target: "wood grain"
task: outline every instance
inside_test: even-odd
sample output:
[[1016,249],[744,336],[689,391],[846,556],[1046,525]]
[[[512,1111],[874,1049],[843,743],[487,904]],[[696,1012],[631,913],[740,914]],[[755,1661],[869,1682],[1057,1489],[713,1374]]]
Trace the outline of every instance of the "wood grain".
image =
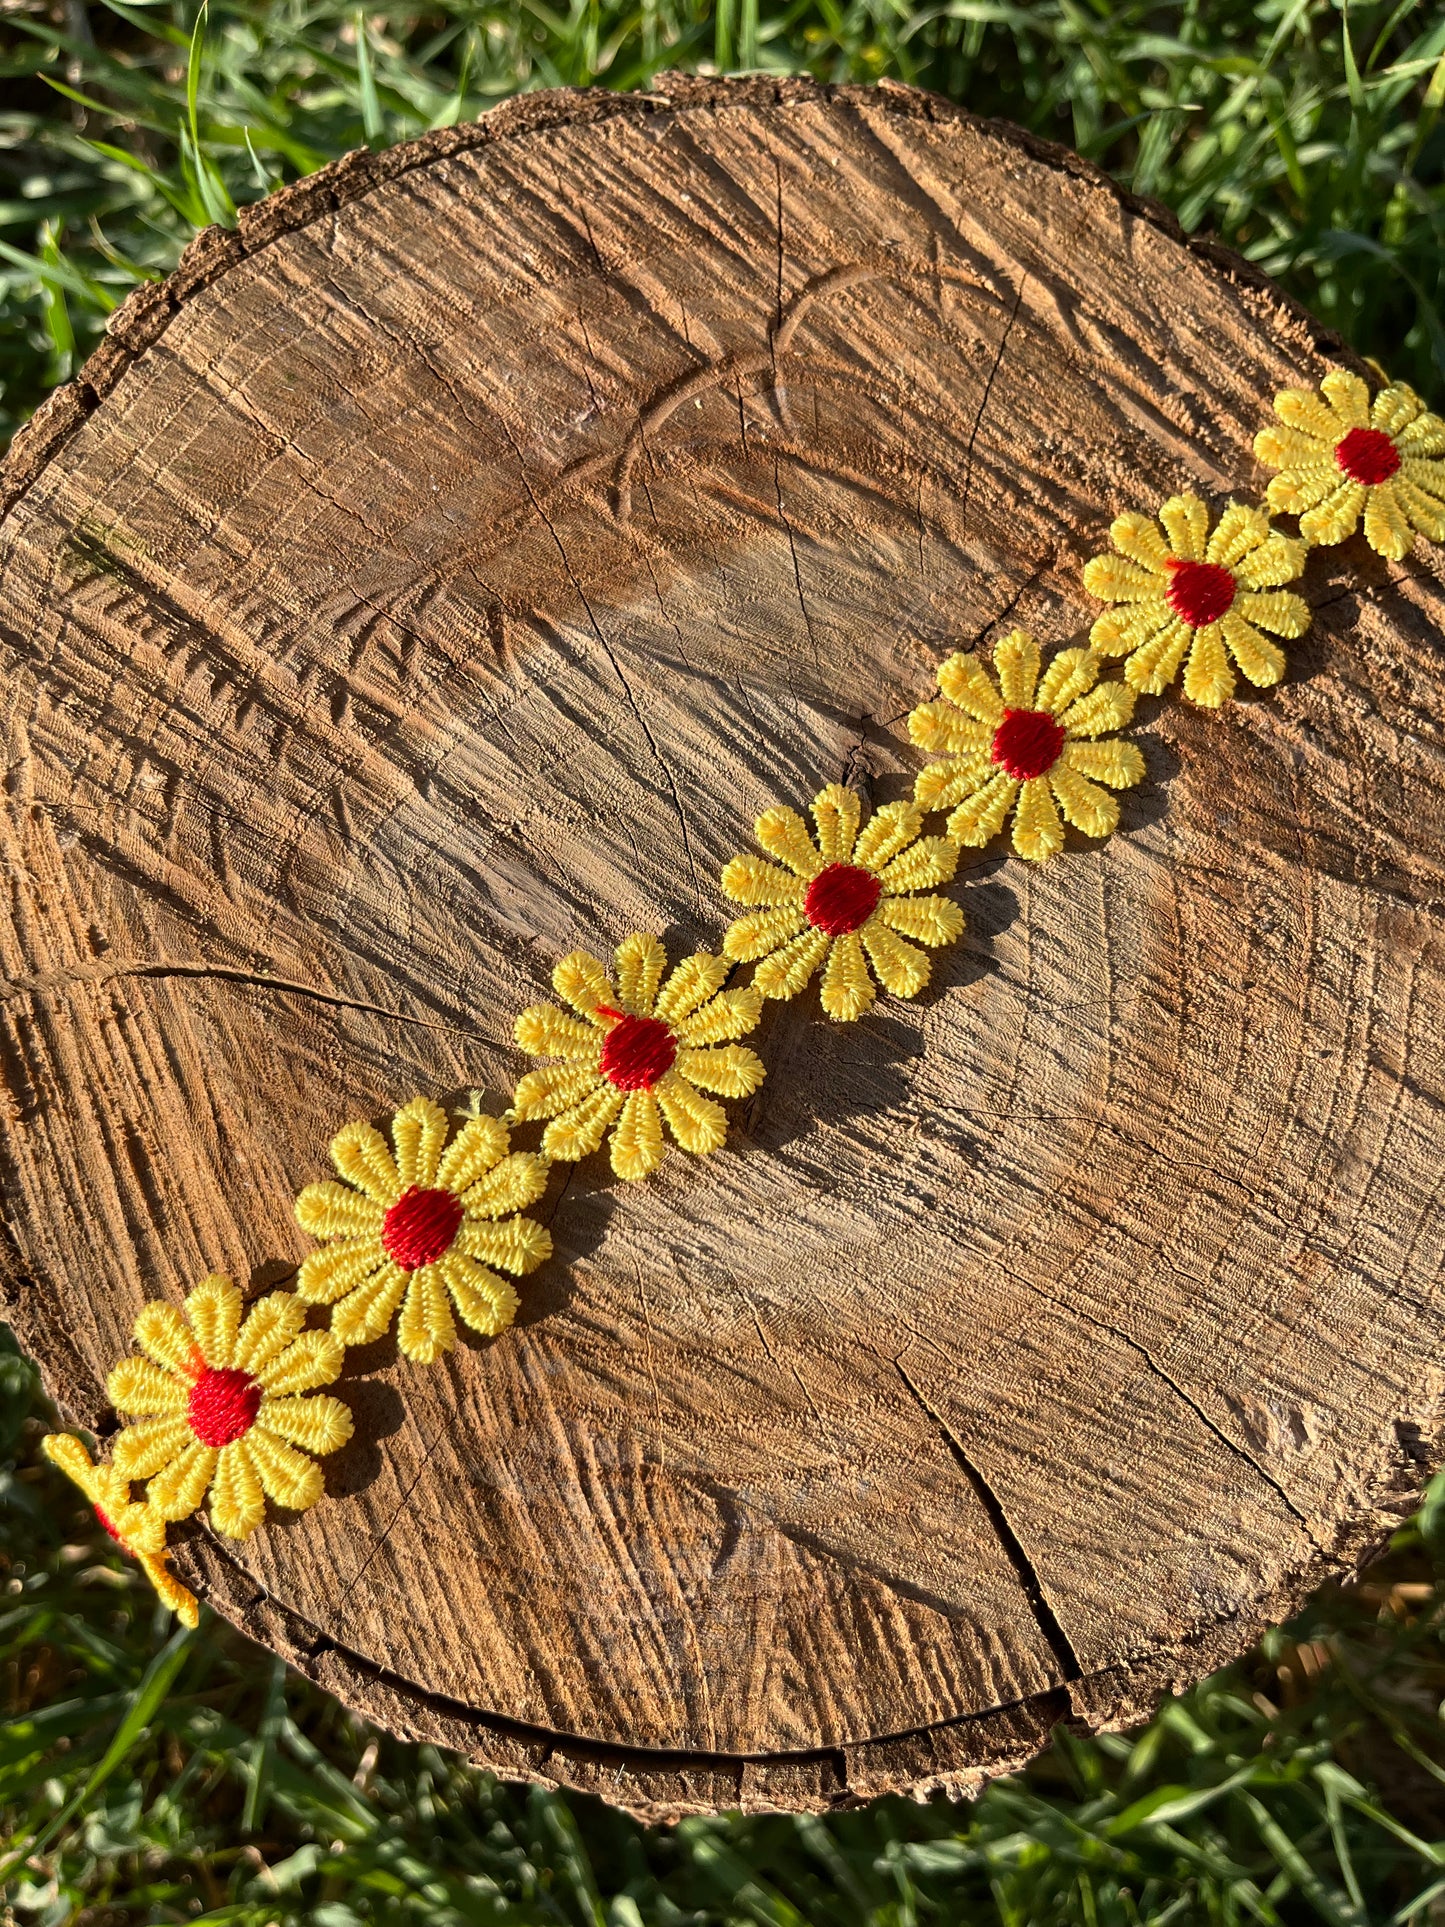
[[[541,95],[385,156],[356,156],[200,238],[169,285],[131,298],[97,359],[16,441],[0,533],[6,761],[0,1014],[8,1307],[66,1409],[105,1431],[103,1378],[141,1302],[222,1266],[259,1288],[287,1275],[306,1248],[289,1208],[345,1118],[515,1081],[509,1025],[565,950],[656,927],[677,946],[715,945],[728,915],[715,880],[759,809],[844,778],[881,801],[909,792],[914,761],[902,724],[942,653],[1022,621],[1050,643],[1078,639],[1091,616],[1078,573],[1116,513],[1180,488],[1259,494],[1251,442],[1274,388],[1349,357],[1278,291],[1068,156],[916,93],[667,78],[653,96]],[[552,1181],[557,1260],[529,1283],[515,1331],[419,1370],[383,1341],[349,1363],[358,1439],[331,1465],[325,1501],[233,1548],[194,1526],[176,1563],[221,1610],[386,1725],[655,1815],[724,1806],[811,1808],[891,1789],[967,1788],[1038,1750],[1055,1721],[1128,1721],[1369,1551],[1440,1456],[1445,807],[1438,558],[1387,566],[1353,546],[1310,563],[1315,623],[1279,693],[1206,716],[1172,700],[1140,709],[1150,782],[1125,797],[1122,834],[1034,871],[996,850],[968,857],[957,888],[971,931],[924,998],[835,1029],[808,1000],[770,1010],[759,1040],[770,1074],[723,1153],[627,1188],[598,1159]]]

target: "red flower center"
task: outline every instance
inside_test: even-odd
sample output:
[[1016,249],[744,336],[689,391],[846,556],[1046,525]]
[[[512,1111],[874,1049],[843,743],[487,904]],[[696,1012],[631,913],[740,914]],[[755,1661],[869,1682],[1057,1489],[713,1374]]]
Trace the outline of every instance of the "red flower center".
[[834,862],[821,870],[808,884],[804,902],[805,914],[811,924],[831,937],[855,932],[867,922],[877,907],[882,887],[878,878],[859,866]]
[[1030,780],[1043,776],[1057,761],[1065,742],[1065,731],[1057,719],[1046,711],[1006,708],[993,738],[992,761],[1002,766],[1009,776],[1019,780]]
[[1217,564],[1170,558],[1168,565],[1171,577],[1165,593],[1168,604],[1181,619],[1194,629],[1202,628],[1218,621],[1233,605],[1237,587],[1235,578],[1229,569]]
[[112,1521],[106,1513],[98,1504],[93,1507],[96,1517],[109,1537],[118,1544],[123,1544],[120,1535]]
[[444,1189],[412,1186],[388,1208],[382,1223],[381,1242],[386,1253],[401,1270],[411,1272],[436,1262],[450,1248],[463,1217],[463,1205],[454,1194]]
[[677,1054],[676,1038],[668,1026],[660,1020],[617,1012],[606,1006],[598,1006],[599,1014],[617,1019],[605,1038],[600,1061],[600,1070],[617,1088],[625,1091],[648,1090],[672,1068]]
[[1401,457],[1389,435],[1382,431],[1370,428],[1356,427],[1349,430],[1335,446],[1334,454],[1337,467],[1352,482],[1372,486],[1385,482],[1397,473],[1401,465]]
[[188,1418],[193,1434],[203,1445],[220,1448],[242,1437],[254,1424],[264,1391],[259,1381],[246,1371],[238,1369],[205,1367],[195,1380],[189,1397]]

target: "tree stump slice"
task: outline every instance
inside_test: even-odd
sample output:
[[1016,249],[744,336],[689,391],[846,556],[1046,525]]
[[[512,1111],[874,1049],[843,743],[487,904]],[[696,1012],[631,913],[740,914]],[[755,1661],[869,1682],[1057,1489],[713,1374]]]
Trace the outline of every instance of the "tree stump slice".
[[[763,808],[847,779],[882,802],[912,789],[905,719],[947,652],[1026,625],[1048,644],[1080,640],[1093,613],[1079,576],[1115,514],[1175,492],[1262,494],[1251,443],[1280,384],[1312,384],[1347,352],[1271,285],[1073,157],[910,90],[666,79],[652,96],[538,95],[384,156],[357,155],[199,238],[170,282],[130,298],[94,361],[16,441],[0,552],[6,733],[3,1067],[8,1310],[74,1419],[111,1431],[102,1383],[142,1303],[224,1268],[257,1292],[285,1279],[308,1247],[290,1211],[344,1120],[516,1081],[511,1024],[565,951],[655,928],[676,954],[717,945],[729,916],[716,876]],[[555,1173],[544,1211],[558,1245],[511,1332],[418,1369],[384,1340],[348,1360],[357,1438],[327,1466],[328,1497],[235,1546],[198,1521],[180,1533],[177,1569],[226,1615],[385,1726],[657,1816],[726,1807],[813,1809],[890,1790],[969,1789],[1036,1753],[1061,1718],[1094,1728],[1136,1720],[1378,1545],[1440,1455],[1445,792],[1439,557],[1386,566],[1358,543],[1310,559],[1314,622],[1280,691],[1207,715],[1174,698],[1140,705],[1149,781],[1124,797],[1121,833],[1033,870],[997,846],[965,857],[955,891],[970,927],[924,997],[833,1027],[810,996],[769,1008],[757,1039],[769,1076],[719,1154],[619,1186],[601,1157]]]

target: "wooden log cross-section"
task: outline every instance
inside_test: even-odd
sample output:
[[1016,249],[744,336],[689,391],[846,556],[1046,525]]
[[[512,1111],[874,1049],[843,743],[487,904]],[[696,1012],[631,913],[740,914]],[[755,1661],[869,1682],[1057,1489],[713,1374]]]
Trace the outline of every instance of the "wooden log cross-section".
[[[909,794],[917,761],[903,725],[944,655],[1026,625],[1048,645],[1082,640],[1093,614],[1080,574],[1117,514],[1180,490],[1261,497],[1252,443],[1281,384],[1313,384],[1348,352],[1265,280],[1072,157],[909,90],[666,79],[654,95],[546,94],[382,156],[356,156],[199,238],[173,279],[126,302],[98,355],[19,438],[6,473],[0,617],[4,699],[3,1141],[8,1309],[69,1419],[109,1434],[103,1380],[145,1298],[178,1298],[211,1268],[270,1290],[309,1249],[291,1209],[344,1120],[513,1088],[512,1022],[566,951],[656,929],[676,954],[717,945],[729,916],[716,879],[762,809],[846,780],[879,802]],[[1445,571],[1433,550],[1387,565],[1357,540],[1309,560],[1313,620],[1281,688],[1208,714],[1173,696],[1139,706],[1148,781],[1124,796],[1121,832],[1034,869],[999,844],[966,856],[953,892],[969,924],[925,995],[839,1027],[808,996],[769,1007],[755,1041],[769,1070],[720,1153],[623,1186],[600,1158],[555,1169],[544,1205],[557,1257],[525,1284],[518,1325],[423,1369],[381,1340],[348,1360],[356,1439],[327,1464],[327,1497],[237,1546],[198,1520],[178,1530],[177,1570],[224,1614],[380,1723],[656,1815],[733,1806],[816,1808],[889,1790],[967,1789],[1037,1752],[1060,1719],[1095,1727],[1139,1718],[1380,1543],[1440,1456],[1445,1065]]]

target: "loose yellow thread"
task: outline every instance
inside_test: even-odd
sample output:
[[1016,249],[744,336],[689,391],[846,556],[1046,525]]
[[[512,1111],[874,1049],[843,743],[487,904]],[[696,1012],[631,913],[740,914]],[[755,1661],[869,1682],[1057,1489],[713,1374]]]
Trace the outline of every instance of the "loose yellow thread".
[[730,967],[725,960],[702,952],[683,959],[668,974],[666,952],[656,936],[633,932],[615,951],[615,987],[600,960],[580,950],[560,960],[553,973],[554,988],[575,1015],[546,1003],[527,1008],[515,1022],[516,1043],[530,1055],[562,1060],[522,1076],[513,1101],[518,1119],[548,1118],[542,1149],[552,1159],[577,1160],[597,1150],[610,1130],[611,1167],[620,1178],[639,1181],[655,1170],[665,1154],[663,1122],[684,1151],[702,1156],[721,1147],[726,1135],[726,1112],[703,1091],[734,1099],[752,1094],[764,1080],[764,1065],[754,1052],[735,1041],[754,1030],[762,1007],[756,989],[723,989]]
[[1099,656],[1127,657],[1124,674],[1131,687],[1155,695],[1163,693],[1184,663],[1183,691],[1194,703],[1215,708],[1234,695],[1236,679],[1230,658],[1251,683],[1264,688],[1280,682],[1286,665],[1282,651],[1261,632],[1288,639],[1300,636],[1309,625],[1309,609],[1300,596],[1281,590],[1303,570],[1306,546],[1275,531],[1264,509],[1230,502],[1211,533],[1208,510],[1199,498],[1187,493],[1163,503],[1157,521],[1141,513],[1126,513],[1112,523],[1111,536],[1118,554],[1091,559],[1084,568],[1084,586],[1099,599],[1119,605],[1095,620],[1089,644]]
[[198,1626],[199,1610],[195,1596],[172,1575],[167,1564],[165,1519],[148,1503],[134,1502],[130,1496],[130,1484],[112,1464],[94,1463],[80,1440],[69,1434],[50,1434],[42,1440],[42,1453],[75,1483],[93,1507],[101,1524],[121,1548],[136,1560],[163,1604],[189,1628]]
[[1273,405],[1282,425],[1265,427],[1254,439],[1258,459],[1279,471],[1268,484],[1267,500],[1272,510],[1298,515],[1301,535],[1307,544],[1330,547],[1349,538],[1363,518],[1365,538],[1378,553],[1397,561],[1409,553],[1415,530],[1437,543],[1445,537],[1445,425],[1404,382],[1384,386],[1371,402],[1366,382],[1342,369],[1325,376],[1318,391],[1287,389],[1276,395]]
[[470,1328],[490,1337],[511,1325],[520,1301],[514,1287],[497,1273],[530,1274],[551,1254],[548,1230],[518,1212],[544,1194],[548,1173],[546,1160],[528,1152],[509,1152],[509,1131],[503,1120],[483,1114],[470,1117],[448,1147],[448,1119],[440,1107],[419,1095],[397,1112],[391,1123],[392,1149],[372,1126],[360,1121],[347,1124],[331,1142],[331,1158],[344,1183],[329,1180],[306,1187],[296,1201],[297,1222],[327,1246],[305,1258],[296,1283],[305,1301],[332,1305],[331,1330],[345,1346],[358,1346],[379,1338],[401,1306],[396,1339],[404,1355],[417,1362],[430,1362],[454,1347],[457,1335],[451,1305]]
[[115,1471],[126,1480],[147,1481],[146,1502],[165,1521],[189,1517],[210,1493],[210,1519],[219,1532],[244,1539],[263,1521],[266,1497],[289,1510],[306,1510],[323,1494],[322,1472],[310,1456],[332,1453],[352,1435],[351,1413],[335,1396],[304,1396],[337,1379],[345,1349],[334,1333],[302,1330],[306,1309],[294,1295],[279,1292],[259,1299],[243,1319],[241,1294],[227,1277],[211,1274],[187,1296],[183,1313],[163,1302],[148,1303],[137,1317],[133,1333],[143,1355],[123,1359],[108,1376],[108,1394],[118,1413],[137,1419],[119,1434],[112,1453]]
[[1098,662],[1086,649],[1066,649],[1055,655],[1040,679],[1040,651],[1034,639],[1021,629],[1000,640],[993,651],[998,687],[980,662],[963,652],[952,655],[938,670],[941,699],[915,708],[907,722],[913,743],[944,758],[923,768],[916,779],[915,800],[925,809],[952,809],[946,832],[958,844],[981,848],[997,835],[1013,812],[1013,849],[1031,861],[1045,861],[1064,847],[1063,818],[1089,837],[1106,837],[1118,827],[1119,804],[1107,789],[1130,788],[1144,777],[1143,755],[1133,744],[1096,740],[1124,727],[1133,716],[1136,692],[1117,681],[1098,683]]
[[945,897],[915,894],[953,879],[958,849],[944,838],[920,836],[923,818],[914,804],[896,801],[877,810],[862,830],[859,797],[836,783],[823,789],[812,802],[816,840],[797,811],[781,806],[766,811],[755,823],[756,838],[777,862],[749,854],[733,858],[721,873],[722,890],[734,902],[762,907],[732,923],[722,942],[727,959],[756,963],[753,985],[766,998],[792,998],[822,969],[820,1000],[825,1013],[837,1021],[857,1020],[877,999],[874,978],[896,996],[915,997],[929,981],[932,963],[918,944],[937,947],[956,941],[964,929],[963,911]]

